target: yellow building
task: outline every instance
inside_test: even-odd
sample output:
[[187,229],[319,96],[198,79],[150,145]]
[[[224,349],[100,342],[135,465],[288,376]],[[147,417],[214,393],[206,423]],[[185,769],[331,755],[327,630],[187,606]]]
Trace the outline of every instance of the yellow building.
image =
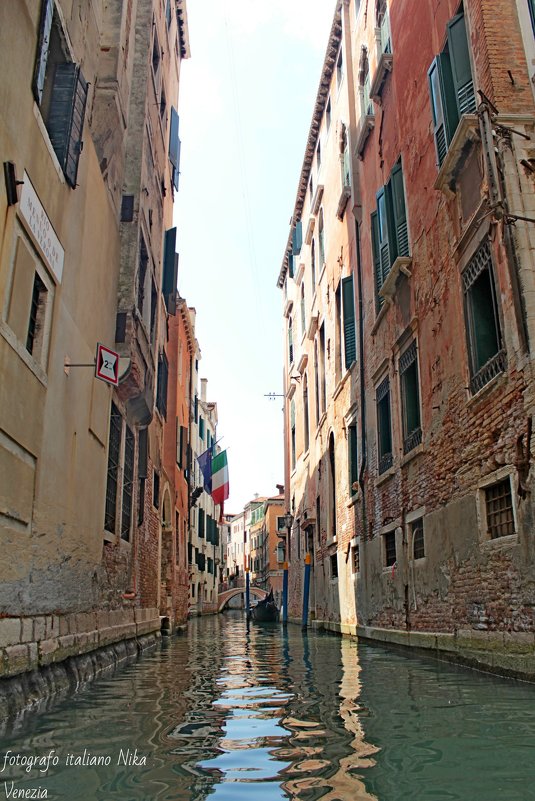
[[[0,82],[0,145],[4,161],[4,183],[0,192],[0,535],[4,557],[0,570],[0,641],[2,674],[11,675],[107,644],[159,629],[159,552],[161,532],[161,508],[145,559],[153,565],[154,577],[140,558],[140,523],[149,487],[157,498],[145,465],[160,462],[161,430],[141,434],[153,417],[154,402],[163,403],[165,317],[176,283],[176,273],[169,275],[169,264],[176,265],[171,229],[173,185],[177,186],[179,149],[177,104],[180,61],[190,54],[184,1],[135,3],[59,0],[14,0],[0,4],[0,48],[5,57]],[[116,389],[95,377],[93,366],[98,342],[121,354],[120,370],[131,368],[127,379]]]

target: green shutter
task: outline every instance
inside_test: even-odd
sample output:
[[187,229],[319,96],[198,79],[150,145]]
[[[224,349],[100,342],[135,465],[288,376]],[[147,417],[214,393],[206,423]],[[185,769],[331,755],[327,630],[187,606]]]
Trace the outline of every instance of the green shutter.
[[179,115],[173,106],[171,106],[169,137],[169,145],[168,149],[169,155],[169,159],[173,167],[173,173],[172,178],[175,189],[178,190],[179,173],[180,163],[180,152],[181,144],[179,136]]
[[451,63],[451,70],[456,98],[457,108],[459,116],[466,113],[471,113],[475,111],[476,107],[469,52],[464,14],[459,14],[450,21],[447,26],[448,43]]
[[452,138],[458,125],[459,117],[456,94],[452,74],[450,57],[448,52],[444,51],[435,59],[428,72],[434,128],[434,133],[438,166],[442,165]]
[[167,309],[170,314],[175,314],[176,310],[176,296],[178,265],[178,256],[176,253],[176,239],[177,229],[175,227],[165,231],[164,240],[164,258],[162,284],[162,291]]
[[353,286],[353,275],[342,279],[342,294],[343,316],[344,339],[345,361],[345,366],[347,370],[356,359],[356,343],[355,320],[354,291]]
[[71,62],[56,64],[52,89],[50,107],[46,124],[52,146],[65,175],[67,182],[72,188],[76,187],[77,174],[80,155],[82,148],[82,138],[88,86],[78,66]]
[[204,538],[205,534],[205,514],[203,509],[199,507],[198,514],[198,538]]
[[371,228],[372,248],[374,269],[375,287],[378,308],[380,308],[384,300],[379,296],[379,291],[382,285],[379,238],[379,225],[377,212],[373,212],[371,215]]
[[390,181],[392,197],[393,223],[397,246],[397,256],[409,256],[408,232],[404,190],[403,175],[401,163],[398,162],[393,168]]
[[348,447],[349,451],[348,455],[349,477],[349,485],[350,495],[355,491],[352,487],[358,480],[358,459],[357,436],[357,426],[355,424],[349,426],[348,433]]
[[378,226],[381,287],[389,273],[392,262],[395,257],[391,251],[395,251],[394,244],[390,237],[391,217],[389,210],[390,205],[389,201],[390,193],[387,189],[387,187],[383,187],[377,194],[377,212]]

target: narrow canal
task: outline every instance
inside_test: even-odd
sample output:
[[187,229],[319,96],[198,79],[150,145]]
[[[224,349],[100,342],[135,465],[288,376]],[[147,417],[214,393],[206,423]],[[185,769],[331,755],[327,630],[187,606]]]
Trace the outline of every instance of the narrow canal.
[[[285,799],[356,801],[375,799],[382,801],[527,801],[535,798],[535,685],[509,681],[377,646],[321,634],[302,635],[298,627],[249,627],[238,612],[191,621],[188,637],[177,638],[110,677],[97,680],[70,699],[56,702],[48,711],[29,715],[0,738],[0,799],[28,797],[75,801],[196,801],[209,797],[215,801],[275,801]],[[44,759],[54,750],[47,764],[28,766],[28,757]]]

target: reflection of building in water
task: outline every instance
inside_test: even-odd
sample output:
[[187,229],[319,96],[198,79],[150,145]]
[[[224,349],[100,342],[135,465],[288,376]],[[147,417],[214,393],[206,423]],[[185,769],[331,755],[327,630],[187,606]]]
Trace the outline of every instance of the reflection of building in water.
[[[282,755],[294,760],[291,768],[286,771],[288,778],[282,788],[294,799],[312,792],[323,799],[355,799],[359,801],[377,801],[376,797],[366,791],[359,769],[373,765],[372,756],[379,750],[366,742],[359,717],[360,673],[356,644],[345,639],[338,642],[331,637],[313,638],[304,637],[301,642],[292,643],[292,661],[289,666],[289,672],[296,685],[296,694],[299,701],[295,708],[295,716],[288,715],[282,722],[291,733],[289,747],[284,749]],[[292,702],[288,709],[294,711]]]

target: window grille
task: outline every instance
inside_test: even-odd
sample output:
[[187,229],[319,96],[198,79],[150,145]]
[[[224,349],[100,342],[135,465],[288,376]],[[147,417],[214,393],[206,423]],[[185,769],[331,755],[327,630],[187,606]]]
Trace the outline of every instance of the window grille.
[[493,539],[500,537],[515,534],[515,528],[513,511],[510,478],[506,479],[485,489],[485,494],[487,525],[488,532]]
[[396,551],[395,530],[384,534],[384,543],[385,565],[387,567],[393,566],[396,562]]
[[412,523],[413,553],[413,559],[420,559],[425,557],[423,518],[421,518]]
[[122,512],[121,525],[121,538],[125,540],[129,540],[132,515],[133,485],[134,481],[134,467],[135,437],[130,427],[126,426],[125,449],[123,479]]
[[108,454],[107,480],[105,512],[105,530],[115,534],[117,505],[117,498],[118,476],[120,456],[122,425],[122,417],[117,407],[112,402],[110,421],[109,447]]
[[331,570],[331,578],[338,578],[338,568],[337,553],[335,553],[330,556]]
[[353,573],[358,573],[360,570],[360,556],[359,545],[354,545],[351,550],[352,556],[352,565]]

